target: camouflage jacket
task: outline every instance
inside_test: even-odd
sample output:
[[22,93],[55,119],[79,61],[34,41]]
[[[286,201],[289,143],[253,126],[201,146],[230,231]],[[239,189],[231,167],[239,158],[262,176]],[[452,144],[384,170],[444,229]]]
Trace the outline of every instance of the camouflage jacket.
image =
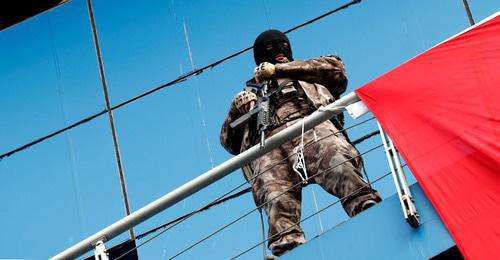
[[[298,107],[289,102],[280,102],[280,100],[275,101],[280,104],[275,107],[275,114],[278,121],[284,121],[291,119],[291,115],[304,108],[309,108],[310,111],[326,105],[336,100],[345,90],[347,86],[347,79],[344,66],[340,58],[332,55],[303,61],[294,61],[286,63],[279,63],[275,65],[275,77],[278,84],[285,82],[290,82],[282,87],[285,89],[294,86],[293,82],[287,81],[290,79],[298,82],[304,93],[307,100],[297,103],[302,104]],[[242,116],[232,102],[227,116],[222,126],[220,137],[220,141],[224,148],[230,153],[235,155],[240,153],[254,145],[252,141],[254,138],[249,124],[235,130],[229,127],[230,123]]]

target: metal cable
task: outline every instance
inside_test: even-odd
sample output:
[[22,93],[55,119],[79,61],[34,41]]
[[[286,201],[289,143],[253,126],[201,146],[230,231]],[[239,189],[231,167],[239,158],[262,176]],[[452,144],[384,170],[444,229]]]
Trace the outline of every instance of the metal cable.
[[178,218],[167,223],[152,229],[137,236],[138,237],[135,238],[140,239],[152,233],[153,233],[162,228],[165,228],[173,224],[176,224],[177,222],[181,222],[195,214],[210,208],[214,206],[235,198],[240,196],[251,191],[251,187],[249,187],[229,196],[224,195],[201,208],[198,209]]
[[[276,234],[275,234],[269,238],[262,241],[248,249],[237,255],[230,259],[234,259],[250,251],[256,247],[262,244],[263,244],[272,238],[276,237],[282,234],[292,228],[307,220],[316,215],[336,204],[351,195],[354,194],[359,191],[363,188],[368,187],[386,177],[392,174],[389,172],[380,177],[376,179],[372,182],[365,185],[357,189],[351,193],[347,195],[342,198],[338,199],[330,204],[326,206],[312,214],[299,221],[295,223],[291,226],[284,230]],[[406,164],[402,166],[403,167],[407,166],[406,165]]]
[[[173,259],[189,250],[195,246],[206,240],[216,234],[247,216],[262,207],[284,194],[289,191],[297,187],[303,183],[299,182],[288,189],[284,191],[272,198],[266,201],[260,205],[248,212],[242,215],[236,219],[221,227],[203,238],[189,246],[175,255],[168,259]],[[343,161],[340,163],[328,168],[325,170],[308,177],[307,180],[308,180],[335,168],[353,159],[370,152],[376,150],[384,145],[380,144],[356,156]]]
[[[231,191],[225,194],[218,199],[210,203],[203,207],[189,213],[174,220],[155,228],[137,236],[136,240],[140,239],[149,234],[153,233],[162,228],[166,228],[150,238],[119,256],[115,260],[121,259],[121,258],[135,250],[159,236],[174,227],[181,223],[192,216],[213,206],[217,205],[226,201],[240,196],[250,191],[251,189],[250,187],[231,195],[224,198],[224,196],[228,195]],[[241,184],[238,188],[242,186]]]
[[[309,147],[315,143],[330,137],[334,135],[336,135],[342,132],[360,125],[365,123],[371,120],[375,119],[375,117],[372,117],[367,119],[353,125],[346,128],[343,128],[334,132],[331,134],[324,136],[313,141],[309,142],[304,145],[304,149],[308,148]],[[273,164],[272,164],[267,168],[257,174],[249,180],[246,182],[252,182],[258,177],[264,173],[270,170],[279,164],[287,160],[292,156],[294,156],[294,154],[289,154],[288,156],[277,162]],[[240,186],[237,187],[241,187],[241,184]],[[312,130],[315,128],[311,129]]]
[[[353,141],[352,144],[355,145],[360,143],[378,134],[380,134],[380,132],[381,131],[377,130],[365,135]],[[366,166],[365,168],[364,163],[363,161],[363,166],[362,168],[364,177],[365,177],[369,185],[370,183],[370,188],[372,188],[371,186],[369,177],[366,171]]]
[[[221,196],[212,202],[203,207],[189,213],[174,220],[145,232],[137,236],[137,239],[140,239],[147,235],[157,231],[162,228],[166,228],[164,230],[147,240],[126,252],[120,256],[115,259],[119,259],[131,252],[135,250],[167,231],[176,226],[195,214],[207,209],[215,205],[219,204],[232,198],[240,195],[244,192],[248,192],[251,188],[248,188],[235,194],[228,196],[230,194],[234,191],[247,184],[249,182],[243,182],[243,183],[232,189]],[[365,120],[343,129],[337,131],[331,134],[318,139],[318,141],[323,140],[323,139],[337,134],[341,132],[352,128],[360,125],[374,119],[374,116]],[[262,174],[266,172],[287,159],[293,155],[289,155],[289,156],[274,164],[270,166],[266,169],[255,176],[249,181],[253,180]],[[304,148],[305,149],[313,143],[307,143]]]
[[[140,239],[147,235],[157,231],[162,228],[166,228],[164,230],[145,241],[116,258],[116,260],[121,259],[122,257],[135,250],[152,240],[174,227],[176,226],[195,214],[200,212],[213,206],[228,200],[232,197],[240,196],[244,192],[250,191],[251,187],[232,195],[228,196],[230,194],[234,191],[247,184],[249,182],[243,182],[243,183],[232,189],[221,196],[209,204],[174,220],[145,232],[137,236],[137,239]],[[337,131],[329,135],[322,137],[316,141],[320,141],[326,138],[337,134],[341,132],[352,128],[360,125],[374,119],[373,117],[367,119],[346,128]],[[262,174],[268,171],[280,163],[288,159],[291,155],[270,166],[255,176],[249,181],[253,180]],[[339,164],[330,168],[332,169],[352,159],[351,157],[349,160],[344,161]],[[313,144],[308,142],[304,147],[304,149]],[[371,151],[372,150],[367,151],[367,152],[360,154],[354,158],[358,157]],[[247,213],[244,217],[245,217],[257,209],[253,209],[251,212]],[[322,173],[318,173],[310,177],[310,179],[314,177]],[[257,208],[264,206],[267,202],[261,205]],[[329,168],[325,170],[331,170]],[[282,194],[280,194],[276,197],[278,197]],[[365,140],[366,138],[362,139]],[[241,193],[238,195],[236,194]]]
[[[360,143],[376,135],[380,134],[380,132],[381,131],[377,130],[365,135],[353,141],[352,144],[355,145]],[[370,120],[375,118],[376,117],[372,117],[371,119],[370,117]]]
[[352,5],[356,4],[361,2],[361,0],[355,0],[350,2],[349,2],[339,7],[324,14],[310,20],[292,28],[284,32],[286,34],[293,31],[312,23],[317,21],[323,18],[339,11],[343,9],[345,9]]
[[[228,195],[257,178],[257,177],[273,168],[277,165],[283,162],[294,155],[292,154],[277,162],[271,165],[267,168],[253,177],[249,180],[242,183],[224,194],[210,203],[205,206],[183,216],[179,218],[145,232],[137,236],[137,239],[140,239],[147,235],[167,226],[175,222],[176,222],[182,218],[181,222],[186,219],[194,213],[197,213],[214,205],[227,201],[229,197],[235,196],[233,195],[228,196]],[[355,127],[374,119],[374,117],[372,117],[337,131],[333,133],[318,139],[317,141],[320,141],[326,138],[337,134],[341,132]],[[304,147],[304,149],[313,144],[308,142]],[[357,142],[359,138],[352,143],[356,142],[358,143],[362,141]],[[363,136],[363,140],[367,140]]]
[[[199,69],[194,70],[186,74],[180,76],[173,80],[132,98],[109,108],[110,111],[112,111],[140,99],[169,86],[171,86],[186,80],[192,76],[195,76],[200,74],[206,70],[210,69],[226,61],[242,54],[252,49],[254,47],[250,46],[216,61]],[[77,122],[59,130],[37,139],[33,141],[0,155],[0,161],[4,158],[26,149],[45,140],[50,138],[75,127],[90,121],[106,113],[106,109],[102,110],[102,111],[87,117]],[[298,29],[314,22],[348,7],[351,5],[359,3],[362,0],[354,0],[343,5],[335,9],[288,30],[283,33],[288,33]]]

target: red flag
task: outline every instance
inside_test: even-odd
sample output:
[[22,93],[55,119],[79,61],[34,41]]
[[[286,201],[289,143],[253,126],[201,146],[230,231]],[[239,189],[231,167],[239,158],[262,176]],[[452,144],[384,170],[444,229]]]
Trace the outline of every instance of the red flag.
[[356,91],[357,94],[369,108],[392,139],[457,244],[466,259],[493,259],[500,256],[500,16],[498,12],[493,18],[442,43],[414,58]]

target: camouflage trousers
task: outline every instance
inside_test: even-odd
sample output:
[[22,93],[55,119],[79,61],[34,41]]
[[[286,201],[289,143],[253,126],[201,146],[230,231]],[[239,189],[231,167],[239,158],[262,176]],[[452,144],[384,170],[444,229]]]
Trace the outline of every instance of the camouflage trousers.
[[[269,228],[268,233],[268,246],[275,255],[279,255],[305,242],[304,234],[299,224],[301,217],[301,178],[292,168],[295,156],[292,149],[301,143],[301,136],[299,136],[252,162],[255,178],[253,186],[253,194],[256,205],[263,208],[267,214]],[[309,182],[317,183],[326,191],[339,198],[346,213],[351,217],[361,212],[361,204],[369,199],[377,201],[381,200],[378,192],[370,188],[362,178],[360,173],[362,162],[356,149],[346,141],[343,135],[338,132],[331,122],[327,121],[304,133],[304,158],[308,175],[313,176]],[[271,135],[276,133],[295,122],[291,122],[271,131]]]

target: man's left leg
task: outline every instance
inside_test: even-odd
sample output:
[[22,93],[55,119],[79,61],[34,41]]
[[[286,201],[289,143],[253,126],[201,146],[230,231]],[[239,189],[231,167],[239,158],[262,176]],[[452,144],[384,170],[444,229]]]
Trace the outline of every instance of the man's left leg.
[[345,139],[330,122],[326,122],[314,128],[319,141],[313,143],[305,149],[304,154],[310,175],[317,174],[314,178],[315,182],[328,192],[336,197],[340,198],[345,211],[351,217],[381,201],[381,198],[377,191],[371,188],[369,184],[362,178],[360,173],[362,165],[357,150],[349,143]]

